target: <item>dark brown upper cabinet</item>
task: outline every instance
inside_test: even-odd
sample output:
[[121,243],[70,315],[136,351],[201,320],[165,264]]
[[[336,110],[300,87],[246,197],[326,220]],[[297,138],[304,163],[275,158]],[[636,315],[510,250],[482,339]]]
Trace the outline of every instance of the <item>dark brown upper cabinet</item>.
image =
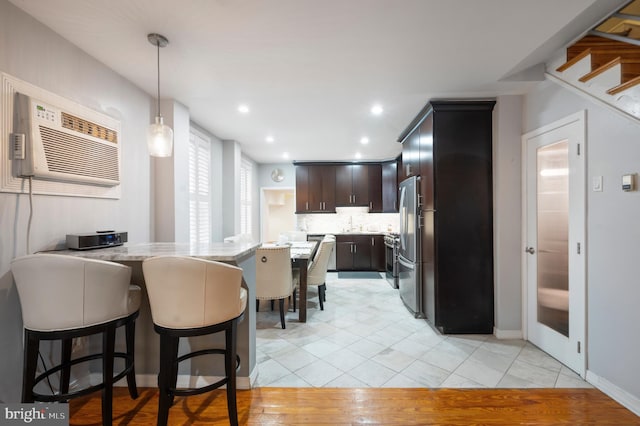
[[336,169],[334,165],[298,165],[296,168],[296,213],[335,213]]
[[366,166],[368,169],[368,181],[369,185],[368,188],[369,192],[368,196],[369,202],[369,213],[380,213],[384,211],[383,206],[383,194],[384,190],[383,185],[383,164],[370,164]]
[[398,160],[394,161],[386,162],[381,165],[382,179],[382,212],[387,213],[391,213],[398,212],[398,176]]
[[351,206],[369,206],[369,200],[368,166],[364,164],[349,164],[336,166],[336,206],[340,207]]

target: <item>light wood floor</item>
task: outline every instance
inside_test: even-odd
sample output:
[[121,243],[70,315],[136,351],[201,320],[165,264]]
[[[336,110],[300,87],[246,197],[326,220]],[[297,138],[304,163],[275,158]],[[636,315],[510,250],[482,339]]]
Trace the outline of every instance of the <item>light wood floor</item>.
[[[239,422],[244,425],[472,425],[640,425],[640,418],[596,389],[390,389],[273,388],[238,390]],[[171,425],[228,425],[225,390],[217,390],[211,393],[185,398],[176,398],[175,405],[171,408],[169,421]],[[125,388],[116,388],[114,392],[114,425],[155,425],[158,396],[156,389],[140,389],[140,398],[131,401]],[[71,425],[100,425],[100,392],[70,402]]]

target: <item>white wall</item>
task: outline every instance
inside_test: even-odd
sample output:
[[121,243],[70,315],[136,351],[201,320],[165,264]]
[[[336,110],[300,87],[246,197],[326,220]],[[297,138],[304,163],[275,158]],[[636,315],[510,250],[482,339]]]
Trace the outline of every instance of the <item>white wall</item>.
[[520,241],[521,219],[521,164],[522,96],[499,96],[494,111],[493,164],[494,230],[495,334],[499,337],[513,338],[522,336],[521,269],[520,260],[521,256]]
[[[258,184],[260,188],[295,188],[295,166],[291,163],[277,163],[273,164],[258,164]],[[271,178],[271,172],[277,168],[282,169],[284,178],[281,182],[274,182]]]
[[[621,187],[621,175],[629,173],[640,173],[640,124],[629,120],[549,81],[544,81],[524,97],[524,132],[530,131],[581,110],[587,110],[587,282],[588,372],[594,374],[632,396],[636,401],[640,401],[640,370],[637,363],[640,358],[640,339],[638,339],[637,326],[640,322],[640,260],[638,245],[640,241],[640,191],[622,192]],[[594,176],[603,176],[604,192],[592,192],[590,184]]]
[[223,219],[223,238],[239,234],[240,230],[240,172],[241,152],[240,145],[236,142],[232,140],[225,140],[223,143],[223,162],[222,166],[225,183],[222,189]]
[[[6,0],[0,0],[0,70],[28,82],[119,119],[122,124],[122,197],[118,200],[114,200],[51,196],[34,196],[34,212],[31,236],[31,251],[52,249],[63,246],[66,233],[90,232],[100,229],[114,229],[128,231],[130,242],[150,241],[150,164],[146,146],[145,134],[152,112],[152,100],[150,96],[15,7]],[[10,259],[26,254],[25,236],[28,216],[28,201],[25,195],[1,193],[0,198],[0,343],[0,401],[17,402],[20,398],[22,359],[22,324],[18,298],[9,267]]]

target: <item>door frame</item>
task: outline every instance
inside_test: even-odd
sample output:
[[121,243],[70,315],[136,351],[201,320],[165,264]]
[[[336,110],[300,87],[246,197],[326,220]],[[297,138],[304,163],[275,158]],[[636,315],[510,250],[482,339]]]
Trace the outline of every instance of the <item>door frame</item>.
[[587,131],[586,110],[582,110],[522,135],[521,142],[521,241],[521,278],[522,284],[521,288],[522,300],[522,331],[523,339],[528,341],[529,314],[528,295],[528,255],[525,251],[527,243],[527,225],[528,221],[527,200],[528,196],[527,189],[527,173],[528,169],[527,158],[527,142],[531,139],[576,122],[581,123],[581,154],[584,159],[584,186],[580,204],[581,205],[582,229],[584,240],[581,249],[584,254],[584,261],[580,273],[583,277],[585,289],[583,310],[584,314],[582,332],[582,341],[581,350],[583,354],[583,364],[579,375],[584,378],[586,374],[588,353],[588,328],[587,293],[588,289],[587,270],[588,237],[587,232],[587,210],[586,206],[587,196],[587,186],[588,166],[586,153]]
[[[260,241],[265,241],[265,229],[268,223],[268,206],[266,202],[266,192],[277,191],[281,192],[284,191],[292,193],[294,200],[294,217],[295,215],[295,187],[290,187],[260,187],[260,230],[259,235]],[[297,224],[297,216],[295,221]]]

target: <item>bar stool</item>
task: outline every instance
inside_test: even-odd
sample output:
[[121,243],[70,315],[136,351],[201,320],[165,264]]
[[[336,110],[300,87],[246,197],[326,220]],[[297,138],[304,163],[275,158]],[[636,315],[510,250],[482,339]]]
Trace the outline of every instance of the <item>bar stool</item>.
[[[102,391],[102,425],[112,425],[112,401],[113,383],[126,376],[130,395],[134,400],[138,395],[135,379],[134,354],[135,320],[138,315],[141,293],[140,287],[130,285],[131,268],[116,263],[55,254],[35,254],[14,259],[11,263],[11,268],[16,284],[21,305],[24,329],[24,357],[22,395],[22,402],[62,402],[100,390]],[[102,359],[102,382],[82,389],[69,392],[71,366],[96,359]],[[40,341],[61,340],[61,363],[53,366],[36,376]],[[102,352],[71,359],[73,338],[102,334]],[[58,393],[44,394],[36,392],[35,386],[45,379],[51,384],[50,375],[61,372]],[[115,341],[116,329],[125,326],[126,353],[115,352]],[[114,376],[114,358],[124,358],[125,368]]]
[[[247,300],[247,291],[241,287],[243,269],[222,263],[183,256],[159,256],[144,260],[142,266],[148,294],[155,331],[160,335],[160,369],[158,377],[158,385],[160,394],[157,425],[167,425],[169,411],[175,396],[185,396],[201,394],[226,385],[228,415],[232,425],[238,425],[236,399],[236,372],[240,364],[237,354],[237,325],[243,318]],[[210,354],[224,354],[225,377],[214,383],[198,388],[176,389],[179,362],[195,357]],[[178,357],[179,338],[184,337],[204,336],[225,331],[225,349],[214,348],[199,350]]]

